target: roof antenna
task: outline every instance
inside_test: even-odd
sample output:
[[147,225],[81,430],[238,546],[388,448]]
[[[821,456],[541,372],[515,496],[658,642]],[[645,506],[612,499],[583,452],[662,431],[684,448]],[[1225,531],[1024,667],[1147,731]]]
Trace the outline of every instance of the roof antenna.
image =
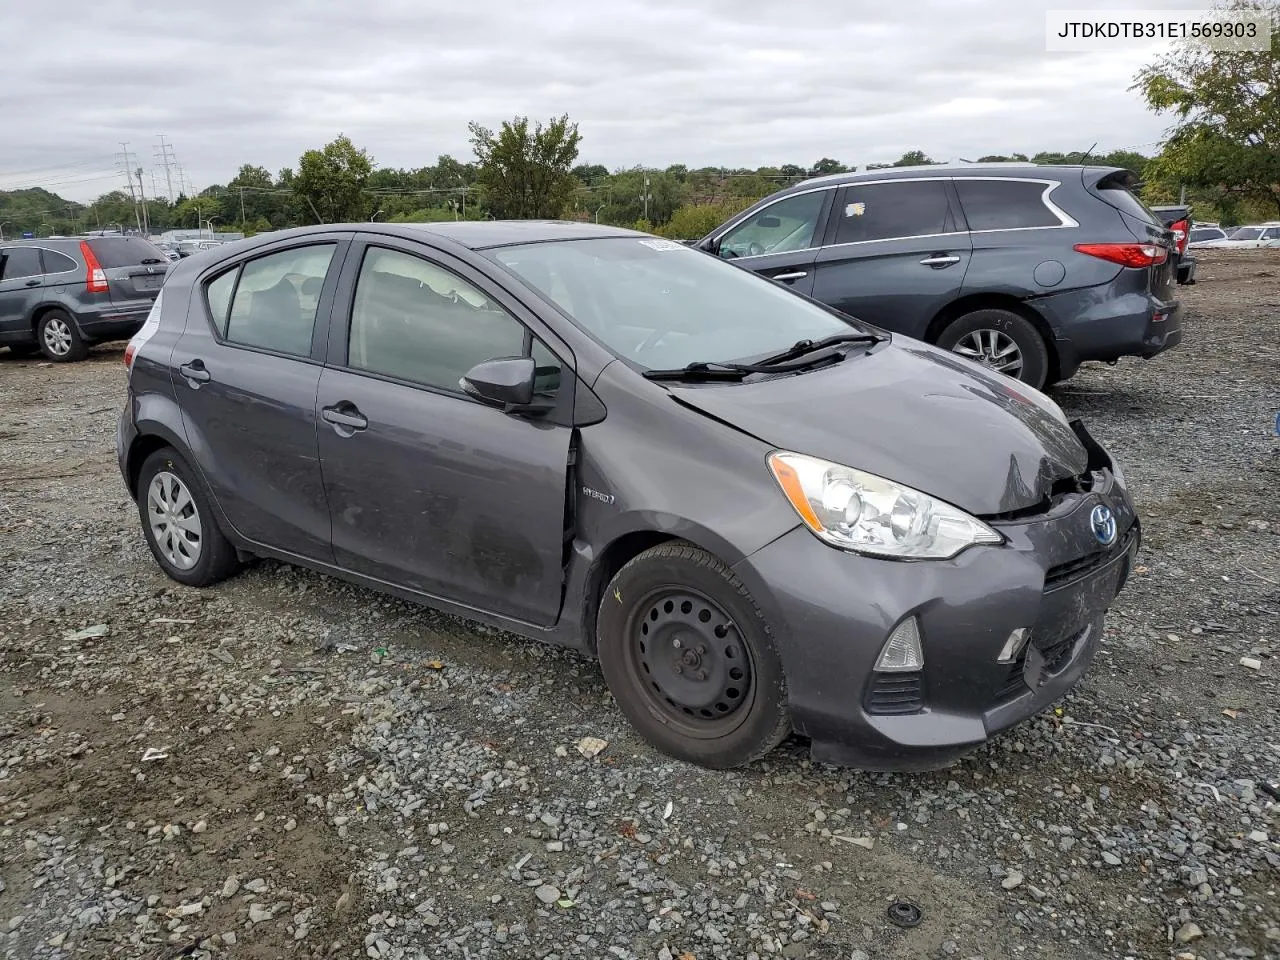
[[1094,150],[1098,146],[1096,141],[1082,157],[1080,163],[1081,166],[1084,166],[1087,160],[1092,154]]
[[969,163],[973,163],[974,161],[969,160],[965,158],[959,158],[960,162]]

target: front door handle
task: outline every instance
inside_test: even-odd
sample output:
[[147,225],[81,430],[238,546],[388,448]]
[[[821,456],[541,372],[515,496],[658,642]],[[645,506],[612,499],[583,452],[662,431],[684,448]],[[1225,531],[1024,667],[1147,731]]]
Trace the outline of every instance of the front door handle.
[[779,281],[788,282],[801,279],[807,276],[807,272],[803,271],[797,271],[793,272],[772,275],[772,279]]
[[179,372],[190,384],[193,388],[199,383],[210,382],[211,376],[200,359],[195,359],[190,362],[179,366]]
[[956,255],[935,254],[931,256],[921,260],[920,264],[938,268],[944,267],[959,262],[961,258]]
[[340,435],[350,436],[353,432],[366,429],[368,425],[368,420],[353,404],[346,403],[322,408],[322,418],[334,426]]
[[32,279],[25,282],[24,286],[28,287],[32,287],[39,286],[43,282],[39,279]]

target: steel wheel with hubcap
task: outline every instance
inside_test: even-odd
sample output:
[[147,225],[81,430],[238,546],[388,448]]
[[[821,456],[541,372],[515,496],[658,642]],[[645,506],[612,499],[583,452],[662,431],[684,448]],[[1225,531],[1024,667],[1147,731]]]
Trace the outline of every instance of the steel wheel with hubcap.
[[739,766],[768,753],[790,731],[782,669],[766,621],[735,574],[716,558],[686,542],[672,541],[644,551],[619,570],[605,590],[597,620],[598,650],[602,671],[623,712],[646,740],[672,756],[717,769]]
[[36,326],[37,342],[42,353],[49,359],[56,362],[69,362],[83,359],[87,353],[87,348],[74,321],[62,310],[51,310],[42,315]]
[[207,586],[226,578],[238,568],[239,560],[235,549],[222,533],[208,496],[198,479],[175,450],[164,447],[148,456],[138,472],[136,495],[139,514],[145,537],[154,557],[169,577],[188,586]]
[[961,316],[947,325],[937,340],[937,345],[995,371],[1022,381],[1038,389],[1045,385],[1050,371],[1050,359],[1045,340],[1036,326],[1025,317],[1010,310],[995,308],[983,308]]
[[152,536],[165,558],[179,570],[190,570],[199,561],[202,541],[202,526],[199,513],[188,489],[176,475],[168,471],[162,471],[155,474],[148,487],[146,506]]

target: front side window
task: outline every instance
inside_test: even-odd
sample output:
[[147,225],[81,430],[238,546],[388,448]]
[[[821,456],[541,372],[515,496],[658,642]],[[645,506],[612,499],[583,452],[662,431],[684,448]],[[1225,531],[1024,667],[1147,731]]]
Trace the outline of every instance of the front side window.
[[928,180],[849,185],[842,193],[834,214],[838,224],[835,242],[839,244],[936,235],[948,232],[949,202],[945,182],[940,180]]
[[718,251],[720,256],[727,259],[801,250],[812,247],[826,192],[820,190],[784,198],[762,209],[728,231],[720,240]]
[[[300,357],[310,356],[319,297],[336,246],[330,243],[289,249],[248,261],[241,266],[225,329],[225,339],[237,344],[261,348]],[[227,282],[225,274],[209,285],[210,307],[213,313],[220,296],[230,296],[230,290],[218,285]]]
[[[476,287],[451,272],[419,257],[386,248],[370,247],[364,257],[355,291],[348,346],[348,367],[456,393],[462,392],[458,381],[476,365],[490,359],[525,356],[526,333],[523,325]],[[533,352],[539,366],[556,366],[549,353]],[[544,385],[558,379],[558,372],[548,371],[541,374]]]
[[691,362],[741,360],[773,354],[803,340],[859,331],[860,327],[762,277],[678,243],[655,238],[617,237],[515,245],[498,248],[487,254],[554,305],[576,325],[621,358],[641,369],[682,367]]
[[1043,198],[1048,184],[1018,180],[992,180],[957,178],[954,182],[969,230],[978,231],[1033,228],[1037,227],[1060,226],[1062,221],[1045,205]]
[[0,264],[0,280],[10,280],[40,276],[42,272],[39,251],[33,247],[11,247],[0,251],[0,257],[4,258]]

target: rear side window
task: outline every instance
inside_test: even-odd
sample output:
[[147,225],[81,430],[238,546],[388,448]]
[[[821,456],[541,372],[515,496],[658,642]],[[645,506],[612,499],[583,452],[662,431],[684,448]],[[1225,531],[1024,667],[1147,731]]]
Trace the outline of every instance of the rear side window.
[[139,237],[108,237],[89,239],[87,243],[101,266],[106,269],[167,262],[164,253],[149,241]]
[[[319,299],[335,247],[330,243],[290,249],[248,261],[239,270],[217,277],[206,290],[215,317],[223,298],[231,298],[224,337],[232,343],[261,348],[300,357],[309,357]],[[239,278],[232,291],[225,283],[237,274]]]
[[1120,186],[1110,186],[1099,189],[1098,193],[1108,204],[1137,219],[1163,228],[1164,224],[1138,197],[1129,190]]
[[41,275],[42,270],[39,252],[35,247],[10,247],[0,251],[3,261],[0,267],[0,280],[10,280],[22,278],[37,277]]
[[44,273],[48,275],[78,271],[79,267],[75,260],[63,254],[45,248],[42,253]]
[[954,182],[964,214],[971,231],[1019,229],[1062,225],[1060,219],[1045,206],[1043,197],[1050,185],[1029,181],[956,178]]
[[949,202],[944,180],[926,181],[909,181],[849,186],[843,192],[834,212],[838,223],[835,243],[849,243],[932,235],[948,232]]

